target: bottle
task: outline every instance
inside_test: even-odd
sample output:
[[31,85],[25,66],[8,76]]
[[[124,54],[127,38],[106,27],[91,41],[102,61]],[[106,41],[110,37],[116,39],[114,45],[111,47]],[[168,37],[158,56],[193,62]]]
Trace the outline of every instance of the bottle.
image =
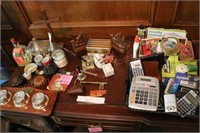
[[49,52],[53,52],[55,49],[55,47],[52,41],[52,34],[48,32],[49,42],[48,48]]
[[68,63],[68,61],[63,50],[59,49],[55,50],[52,54],[52,57],[54,61],[58,68],[62,68],[66,66]]
[[137,58],[137,52],[140,44],[140,40],[138,36],[136,35],[134,40],[133,47],[133,58]]
[[26,52],[26,46],[22,45],[21,45],[13,38],[10,39],[10,40],[14,47],[13,51],[12,52],[13,57],[15,61],[18,65],[19,66],[24,66],[31,62],[32,61],[32,57],[30,53],[31,52]]
[[10,40],[14,47],[14,48],[19,47],[19,43],[13,38],[10,39]]
[[146,29],[145,29],[143,24],[141,24],[137,29],[137,31],[136,35],[137,35],[141,38],[139,39],[146,38]]

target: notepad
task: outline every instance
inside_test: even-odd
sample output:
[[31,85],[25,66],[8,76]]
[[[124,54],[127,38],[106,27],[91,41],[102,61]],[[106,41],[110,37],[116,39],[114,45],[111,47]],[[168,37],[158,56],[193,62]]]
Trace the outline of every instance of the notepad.
[[59,80],[60,83],[69,85],[73,77],[72,75],[62,75]]
[[77,102],[82,102],[93,103],[100,104],[104,104],[105,100],[105,98],[104,97],[100,97],[88,96],[78,96],[77,98]]

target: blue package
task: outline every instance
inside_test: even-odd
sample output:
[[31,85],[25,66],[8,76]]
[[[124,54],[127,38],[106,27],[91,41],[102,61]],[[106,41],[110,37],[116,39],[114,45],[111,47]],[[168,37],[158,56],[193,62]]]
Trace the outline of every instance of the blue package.
[[182,73],[178,72],[177,74],[176,72],[175,81],[174,79],[174,84],[172,92],[174,94],[176,94],[180,83],[180,80],[184,79],[185,80],[194,81],[194,77],[195,76],[189,75],[186,73]]
[[0,80],[0,85],[1,85],[8,81],[9,80]]
[[168,86],[167,85],[168,83],[170,78],[164,78],[164,85]]

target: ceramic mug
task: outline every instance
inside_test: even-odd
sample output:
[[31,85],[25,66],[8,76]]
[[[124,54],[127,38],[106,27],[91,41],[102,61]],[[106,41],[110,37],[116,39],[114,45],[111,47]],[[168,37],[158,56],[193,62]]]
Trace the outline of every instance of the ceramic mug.
[[42,63],[44,67],[48,64],[50,63],[50,58],[51,57],[47,56],[42,59]]
[[27,79],[28,80],[29,80],[33,77],[32,76],[30,72],[25,72],[23,75],[23,77]]
[[34,60],[38,66],[42,66],[43,65],[42,62],[43,56],[40,54],[39,54],[35,56]]

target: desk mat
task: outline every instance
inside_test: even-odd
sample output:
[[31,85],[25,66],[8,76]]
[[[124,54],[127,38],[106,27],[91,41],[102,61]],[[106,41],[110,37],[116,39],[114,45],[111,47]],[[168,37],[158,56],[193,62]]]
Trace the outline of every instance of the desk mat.
[[[6,111],[15,112],[31,114],[35,114],[43,116],[49,116],[52,112],[55,102],[57,98],[58,92],[54,91],[43,90],[37,89],[31,87],[17,88],[8,87],[4,87],[0,89],[2,90],[6,90],[12,93],[12,97],[10,101],[7,104],[3,105],[0,106],[0,110],[2,111]],[[34,90],[31,92],[26,92],[29,94],[30,98],[28,102],[25,106],[21,107],[15,107],[13,100],[13,95],[17,92],[25,89],[26,88],[31,88]],[[37,92],[41,92],[44,93],[47,97],[48,95],[49,100],[48,103],[46,107],[42,109],[37,109],[33,108],[31,98],[32,98],[34,94],[39,93]]]

